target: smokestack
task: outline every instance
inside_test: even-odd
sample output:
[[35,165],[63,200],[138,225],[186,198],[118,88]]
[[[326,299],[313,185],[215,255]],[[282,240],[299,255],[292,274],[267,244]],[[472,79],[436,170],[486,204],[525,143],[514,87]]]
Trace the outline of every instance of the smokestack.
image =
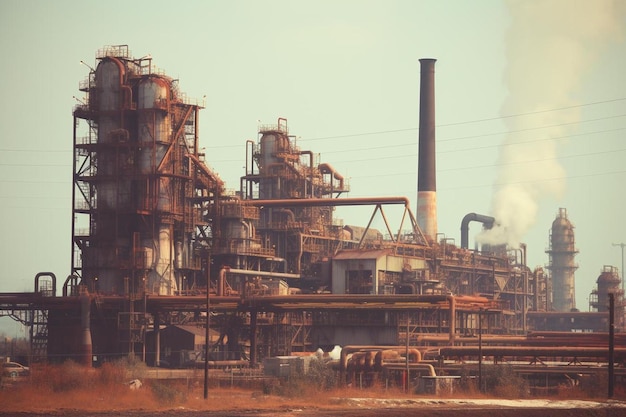
[[417,218],[418,225],[427,238],[432,241],[436,239],[437,231],[436,173],[435,136],[435,106],[434,83],[434,68],[436,59],[420,59],[421,68],[420,87],[420,96],[418,170]]

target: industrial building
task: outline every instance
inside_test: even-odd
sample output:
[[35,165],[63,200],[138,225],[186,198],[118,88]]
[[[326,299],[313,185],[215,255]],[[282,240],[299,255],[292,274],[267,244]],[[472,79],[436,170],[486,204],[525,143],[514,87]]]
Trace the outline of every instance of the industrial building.
[[[196,349],[203,329],[211,333],[208,353],[216,367],[220,361],[245,361],[252,367],[269,357],[349,345],[408,346],[415,348],[476,346],[478,334],[488,343],[519,345],[532,343],[531,331],[568,332],[609,332],[606,286],[615,294],[619,311],[618,330],[624,331],[624,299],[615,268],[603,272],[589,313],[574,310],[574,232],[563,208],[551,226],[548,273],[542,268],[528,268],[525,246],[468,248],[468,224],[475,221],[490,229],[496,218],[471,212],[461,220],[461,245],[439,237],[437,226],[434,91],[434,59],[421,59],[421,78],[417,213],[413,214],[407,196],[350,198],[347,178],[312,150],[298,148],[285,118],[259,129],[257,141],[245,141],[245,168],[237,192],[228,192],[199,143],[199,118],[203,103],[191,100],[180,90],[179,83],[154,66],[152,57],[134,58],[126,44],[102,48],[96,55],[96,64],[79,87],[87,99],[73,109],[74,143],[71,274],[62,283],[49,271],[36,276],[34,293],[0,294],[0,309],[30,326],[33,360],[61,361],[72,358],[86,364],[132,354],[155,366],[167,360],[177,348],[168,342],[179,329],[188,329],[190,349]],[[371,206],[372,216],[368,225],[351,225],[334,215],[337,206]],[[390,219],[385,210],[392,204],[404,207],[401,219]],[[375,215],[383,218],[386,230],[371,229]],[[572,333],[571,347],[582,347]]]

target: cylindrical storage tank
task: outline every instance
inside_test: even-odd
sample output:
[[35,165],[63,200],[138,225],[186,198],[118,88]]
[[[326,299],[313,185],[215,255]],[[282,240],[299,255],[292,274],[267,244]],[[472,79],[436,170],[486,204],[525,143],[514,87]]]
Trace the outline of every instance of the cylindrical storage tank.
[[274,155],[278,149],[279,143],[278,145],[279,138],[277,133],[272,132],[270,133],[264,133],[260,140],[260,155],[261,153],[260,162],[260,175],[266,174],[266,169],[273,163],[279,162],[278,160]]
[[246,239],[250,237],[249,229],[250,229],[249,225],[245,222],[241,220],[237,219],[228,219],[224,221],[223,220],[222,237],[226,239]]
[[96,69],[95,74],[95,80],[97,92],[97,109],[101,112],[113,111],[121,109],[122,105],[122,85],[125,75],[125,68],[123,63],[119,59],[109,57],[101,60]]
[[[125,128],[122,117],[125,102],[130,94],[130,87],[124,84],[126,68],[123,62],[113,57],[107,57],[100,61],[95,72],[95,79],[96,91],[90,100],[95,100],[95,107],[98,111],[97,138],[98,144],[115,143],[125,136],[120,134]],[[97,190],[97,206],[99,210],[116,210],[128,207],[130,200],[130,181],[124,179],[114,178],[119,174],[118,169],[126,163],[125,157],[119,156],[114,147],[99,147],[97,155],[97,174],[102,180],[95,183]],[[107,228],[110,226],[100,224],[100,228]]]
[[552,272],[553,296],[553,308],[558,311],[570,311],[576,308],[575,299],[575,271],[577,267],[574,260],[577,251],[575,247],[574,227],[567,217],[567,209],[561,208],[558,215],[552,224],[551,231],[550,248],[548,252],[550,255],[550,263],[549,268]]
[[600,275],[597,280],[598,308],[598,312],[605,312],[609,311],[609,294],[620,294],[620,285],[621,281],[618,275],[616,268],[609,266],[605,266],[602,273]]
[[147,174],[151,173],[160,163],[167,149],[167,145],[171,139],[171,130],[169,113],[162,110],[167,110],[168,98],[170,94],[170,84],[166,79],[155,77],[150,77],[139,82],[137,94],[139,115],[138,126],[138,139],[141,144],[151,145],[143,148],[139,156],[139,168],[141,173]]
[[175,241],[175,265],[176,269],[182,269],[184,264],[186,266],[184,262],[184,249],[183,244],[181,241],[177,241],[176,243]]
[[261,157],[259,171],[261,175],[266,174],[265,170],[273,164],[283,161],[275,155],[281,153],[291,153],[291,147],[288,137],[280,132],[269,131],[271,132],[265,132],[262,137],[261,135],[260,146]]
[[[156,169],[160,166],[168,147],[172,132],[167,105],[170,94],[170,82],[162,77],[151,77],[140,80],[137,93],[138,105],[138,141],[143,145],[139,155],[138,162],[140,173],[145,174],[155,173]],[[171,178],[160,177],[158,181],[157,189],[151,191],[156,192],[157,199],[156,204],[157,209],[164,212],[172,211],[172,202],[173,196]],[[166,165],[161,167],[161,172],[171,172],[171,168]]]
[[282,163],[282,159],[275,156],[279,153],[290,153],[290,146],[288,137],[277,131],[263,132],[263,134],[260,140],[260,154],[259,173],[262,178],[259,184],[259,198],[264,199],[268,199],[281,198],[280,189],[280,177],[271,176],[272,170],[278,163]]
[[154,268],[148,273],[148,291],[158,295],[174,295],[178,287],[175,276],[174,254],[175,252],[171,226],[167,224],[162,224],[159,228],[158,234],[155,238],[154,242],[144,241],[143,246],[152,246],[154,249]]
[[137,93],[137,107],[139,110],[144,109],[152,109],[159,108],[166,109],[168,100],[170,95],[170,88],[168,80],[161,77],[149,77],[151,78],[146,78],[140,81]]

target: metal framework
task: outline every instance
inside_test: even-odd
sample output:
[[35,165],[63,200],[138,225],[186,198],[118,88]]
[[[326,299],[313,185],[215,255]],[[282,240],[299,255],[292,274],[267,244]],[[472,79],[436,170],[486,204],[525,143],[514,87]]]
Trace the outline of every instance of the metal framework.
[[[527,267],[525,246],[509,252],[503,247],[468,250],[466,235],[460,248],[452,240],[424,234],[410,208],[408,197],[348,198],[349,181],[311,150],[300,150],[283,117],[273,126],[260,126],[258,140],[245,142],[245,170],[238,193],[226,193],[222,180],[204,163],[209,157],[199,147],[199,114],[204,105],[190,100],[179,91],[178,82],[154,67],[150,56],[134,59],[126,44],[104,48],[96,53],[96,64],[78,88],[86,95],[73,110],[74,142],[71,273],[62,286],[62,297],[56,297],[56,280],[36,280],[35,293],[0,296],[0,310],[9,312],[30,326],[34,354],[87,356],[86,339],[93,340],[93,355],[110,357],[134,353],[162,359],[158,336],[162,325],[210,323],[221,335],[213,349],[248,357],[254,365],[261,357],[311,351],[317,347],[361,341],[367,344],[452,345],[474,342],[475,334],[522,336],[535,326],[553,326],[551,284],[541,269],[531,270]],[[551,246],[552,271],[573,271],[573,232],[561,215],[551,237],[562,237]],[[334,217],[335,206],[372,206],[372,215],[366,227],[347,225]],[[392,224],[386,210],[389,204],[404,207],[398,224]],[[554,281],[554,292],[568,293],[569,278]],[[600,311],[589,317],[595,329],[602,329],[604,316]],[[385,231],[371,229],[375,216],[382,217]]]

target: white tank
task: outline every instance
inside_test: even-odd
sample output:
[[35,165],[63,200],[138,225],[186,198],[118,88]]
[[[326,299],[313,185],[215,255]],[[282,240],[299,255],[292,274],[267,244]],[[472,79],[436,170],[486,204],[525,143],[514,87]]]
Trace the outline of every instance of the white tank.
[[262,176],[266,174],[268,166],[274,162],[276,162],[276,158],[271,155],[275,152],[276,146],[276,136],[273,134],[264,134],[260,140],[260,155],[261,153],[259,172]]
[[137,105],[138,109],[145,109],[164,108],[169,95],[169,85],[168,81],[162,78],[148,78],[141,81],[138,88]]
[[170,142],[172,133],[170,119],[168,113],[157,109],[167,109],[167,99],[170,93],[170,86],[167,80],[160,78],[149,78],[141,81],[138,87],[138,96],[137,98],[139,110],[153,110],[147,111],[139,112],[138,129],[138,139],[140,143],[150,144],[155,143],[155,149],[150,146],[146,146],[139,156],[139,165],[141,173],[148,174],[159,165],[162,160],[167,148],[166,144]]
[[[161,163],[167,150],[168,144],[171,140],[172,131],[169,114],[162,110],[167,110],[167,102],[170,92],[170,84],[167,79],[156,77],[143,79],[138,85],[137,98],[139,119],[138,128],[138,139],[140,143],[145,145],[139,155],[138,167],[142,174],[154,173]],[[157,208],[162,211],[171,211],[173,195],[171,180],[163,177],[159,178]],[[164,166],[161,170],[168,171],[168,167]]]
[[160,226],[158,237],[158,241],[150,242],[154,247],[155,264],[153,269],[149,272],[148,281],[148,291],[160,295],[174,295],[178,288],[174,272],[174,243],[172,239],[172,231],[169,225],[164,224]]

